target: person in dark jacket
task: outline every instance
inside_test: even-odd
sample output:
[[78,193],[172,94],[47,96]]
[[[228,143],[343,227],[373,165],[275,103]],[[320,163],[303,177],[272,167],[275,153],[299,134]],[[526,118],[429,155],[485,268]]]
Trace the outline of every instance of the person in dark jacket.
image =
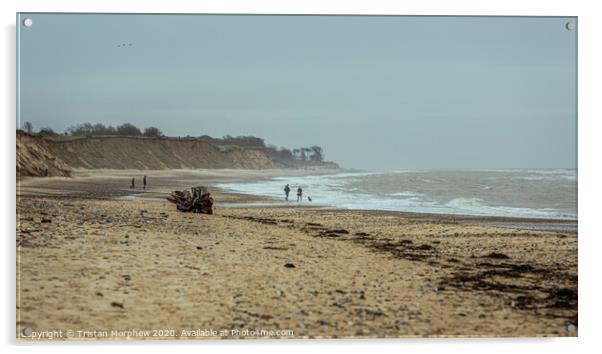
[[289,184],[286,184],[284,188],[285,196],[285,200],[288,201],[290,190]]
[[301,187],[299,186],[297,190],[297,202],[301,202],[302,200],[302,194],[303,192]]
[[143,187],[144,191],[146,189],[147,181],[147,177],[145,174],[143,177]]

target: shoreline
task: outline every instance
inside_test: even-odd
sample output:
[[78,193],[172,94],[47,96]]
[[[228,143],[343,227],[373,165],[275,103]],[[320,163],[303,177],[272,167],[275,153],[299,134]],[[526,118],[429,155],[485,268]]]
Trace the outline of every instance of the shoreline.
[[[290,176],[301,176],[321,174],[330,174],[345,170],[246,170],[230,169],[142,171],[136,170],[80,170],[75,170],[74,177],[30,177],[17,181],[17,196],[41,196],[63,198],[101,199],[163,201],[172,190],[189,188],[195,182],[194,177],[201,177],[199,183],[204,183],[211,188],[217,207],[238,208],[276,208],[315,209],[345,213],[359,213],[375,215],[395,215],[413,219],[438,219],[442,221],[515,229],[578,233],[578,219],[521,217],[522,216],[503,216],[447,213],[438,213],[369,209],[352,209],[340,208],[329,205],[289,202],[269,196],[234,192],[214,185],[226,183],[262,181],[268,178]],[[123,182],[120,188],[108,182],[128,178],[133,175],[148,174],[156,175],[160,180],[174,178],[182,181],[169,191],[162,185],[158,188],[154,186],[145,191],[123,188]],[[90,184],[107,184],[111,187],[98,192],[80,194],[77,190],[68,188],[70,182],[90,180]],[[42,184],[42,188],[30,187]],[[48,191],[59,191],[58,195]],[[44,188],[49,183],[51,188]]]

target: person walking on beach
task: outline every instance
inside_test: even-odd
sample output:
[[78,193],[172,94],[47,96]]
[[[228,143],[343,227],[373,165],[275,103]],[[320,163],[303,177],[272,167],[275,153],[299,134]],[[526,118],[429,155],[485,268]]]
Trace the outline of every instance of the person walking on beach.
[[135,178],[132,178],[131,181],[131,187],[129,188],[134,189],[135,189]]
[[145,174],[143,177],[143,188],[145,191],[147,182],[147,177]]
[[290,190],[289,184],[286,184],[284,188],[285,196],[285,200],[288,201]]
[[297,190],[297,202],[301,202],[302,200],[302,194],[303,192],[301,187],[299,186]]

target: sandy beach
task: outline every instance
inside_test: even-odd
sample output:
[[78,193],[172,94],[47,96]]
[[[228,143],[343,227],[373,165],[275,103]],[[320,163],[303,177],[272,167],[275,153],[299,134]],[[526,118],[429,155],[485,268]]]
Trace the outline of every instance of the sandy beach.
[[[577,237],[575,221],[544,221],[523,219],[344,210],[287,205],[255,206],[254,202],[270,202],[269,198],[229,193],[210,188],[212,184],[278,176],[282,171],[203,170],[199,171],[81,171],[76,171],[75,177],[30,178],[19,181],[17,191],[17,336],[23,339],[22,330],[29,327],[36,331],[63,331],[68,339],[281,338],[480,337],[577,336]],[[216,201],[214,215],[182,213],[165,199],[167,192],[207,184]],[[129,179],[133,176],[151,175],[147,191],[129,189]]]

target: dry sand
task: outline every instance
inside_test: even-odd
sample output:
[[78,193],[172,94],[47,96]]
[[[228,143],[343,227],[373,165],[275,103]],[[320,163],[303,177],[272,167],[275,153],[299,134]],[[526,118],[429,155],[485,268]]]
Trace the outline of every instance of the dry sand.
[[[266,177],[283,172],[200,171],[153,172],[145,200],[114,200],[128,193],[130,171],[98,171],[87,175],[80,171],[76,178],[27,179],[19,182],[17,209],[17,337],[25,327],[38,331],[63,330],[64,337],[77,339],[106,338],[186,338],[276,338],[333,338],[490,336],[577,336],[577,233],[551,232],[482,226],[499,219],[415,214],[330,210],[293,207],[265,207],[225,208],[219,203],[256,201],[264,198],[216,193],[215,216],[181,213],[163,199],[167,191],[201,184]],[[149,330],[149,336],[134,332],[114,334],[111,330]],[[260,333],[243,330],[284,331]],[[217,330],[214,336],[203,336]]]

